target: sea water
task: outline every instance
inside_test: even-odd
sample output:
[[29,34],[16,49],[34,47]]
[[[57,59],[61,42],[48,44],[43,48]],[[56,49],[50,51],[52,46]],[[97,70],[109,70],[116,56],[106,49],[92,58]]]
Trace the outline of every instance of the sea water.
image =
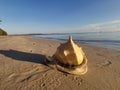
[[42,37],[50,39],[62,40],[66,41],[68,39],[69,35],[72,35],[74,41],[80,42],[81,43],[85,43],[94,45],[106,48],[116,49],[116,50],[120,51],[120,31],[116,32],[93,32],[79,33],[73,33],[59,34],[51,34],[37,35],[33,35],[36,37]]

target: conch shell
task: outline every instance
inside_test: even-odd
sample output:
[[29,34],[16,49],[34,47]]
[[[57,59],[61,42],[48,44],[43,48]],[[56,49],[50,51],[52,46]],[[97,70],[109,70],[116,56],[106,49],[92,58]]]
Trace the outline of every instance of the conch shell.
[[49,59],[49,61],[53,61],[56,65],[56,67],[57,69],[62,71],[65,72],[72,74],[76,74],[78,75],[85,74],[87,71],[87,59],[81,47],[77,46],[74,42],[73,43],[72,36],[70,36],[68,41],[67,42],[62,44],[58,47],[56,52],[55,53],[52,57],[51,60],[50,60],[51,59],[47,57],[47,61],[46,59],[47,62]]
[[84,54],[81,48],[76,45],[73,41],[71,36],[70,35],[68,42],[63,44],[58,47],[56,53],[54,55],[58,61],[64,64],[69,65],[79,65],[83,62]]

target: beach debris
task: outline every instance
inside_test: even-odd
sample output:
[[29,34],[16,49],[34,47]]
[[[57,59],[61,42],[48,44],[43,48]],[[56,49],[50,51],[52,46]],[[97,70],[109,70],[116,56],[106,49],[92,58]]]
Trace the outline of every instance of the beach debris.
[[60,45],[57,49],[55,53],[52,57],[46,57],[46,63],[47,65],[55,68],[61,71],[72,74],[81,75],[86,73],[87,71],[87,59],[84,52],[83,52],[82,48],[78,46],[78,45],[73,42],[72,37],[73,36],[70,36],[67,42]]

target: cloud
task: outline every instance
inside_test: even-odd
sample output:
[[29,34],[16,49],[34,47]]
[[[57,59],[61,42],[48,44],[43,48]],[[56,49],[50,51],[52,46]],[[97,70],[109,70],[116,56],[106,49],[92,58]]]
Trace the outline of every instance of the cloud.
[[86,25],[78,29],[81,31],[84,32],[98,32],[103,31],[101,32],[115,31],[120,31],[120,20],[115,20],[113,21],[106,22],[100,23],[98,23]]

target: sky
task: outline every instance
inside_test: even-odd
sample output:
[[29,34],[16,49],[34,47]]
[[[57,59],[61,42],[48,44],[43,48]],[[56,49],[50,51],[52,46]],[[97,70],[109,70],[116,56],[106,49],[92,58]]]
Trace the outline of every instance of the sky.
[[2,22],[0,22],[0,28],[4,29],[5,30],[10,34],[18,34],[37,33],[60,33],[87,32],[106,31],[120,31],[120,0],[0,0],[0,20],[2,20]]

